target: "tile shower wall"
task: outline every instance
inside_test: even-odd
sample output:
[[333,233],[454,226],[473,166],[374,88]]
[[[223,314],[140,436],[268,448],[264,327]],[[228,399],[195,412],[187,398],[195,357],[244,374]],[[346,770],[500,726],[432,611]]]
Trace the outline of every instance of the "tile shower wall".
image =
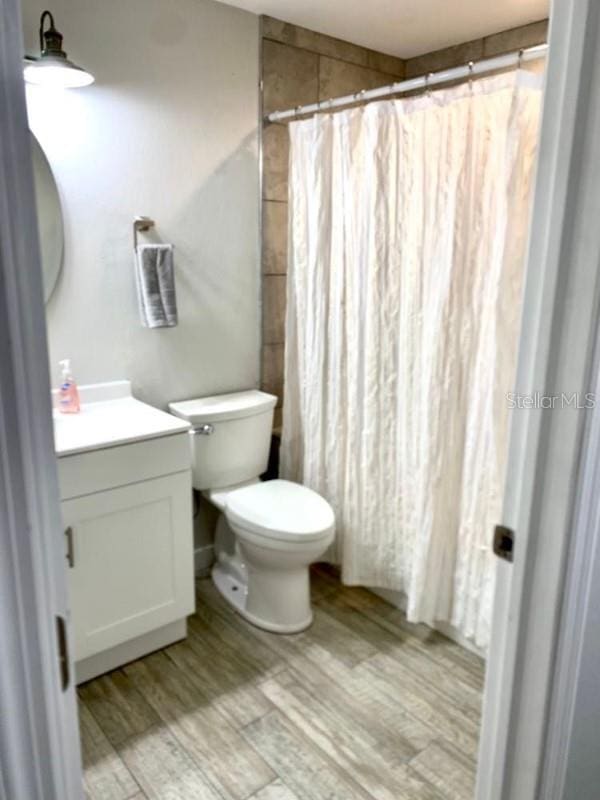
[[542,20],[525,26],[507,30],[485,37],[409,59],[405,63],[407,78],[418,76],[423,74],[466,64],[470,61],[493,57],[501,54],[544,43],[547,41],[548,20]]
[[[263,114],[387,84],[404,77],[411,77],[545,42],[547,35],[546,20],[419,56],[406,61],[267,17],[262,17],[262,92]],[[263,123],[262,230],[262,388],[280,397],[275,420],[275,428],[280,427],[283,396],[283,371],[287,252],[288,133],[286,124]]]
[[[263,114],[387,84],[404,77],[404,62],[400,59],[373,51],[268,17],[262,17],[262,50]],[[287,204],[288,140],[287,126],[283,124],[264,124],[263,129],[262,244],[263,287],[262,292],[262,388],[279,396],[279,405],[274,425],[279,428],[283,395],[283,366],[287,255]]]

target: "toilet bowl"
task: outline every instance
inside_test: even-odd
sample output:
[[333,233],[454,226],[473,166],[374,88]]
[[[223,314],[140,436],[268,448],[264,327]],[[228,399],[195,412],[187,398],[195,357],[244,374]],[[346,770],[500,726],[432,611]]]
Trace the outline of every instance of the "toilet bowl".
[[171,412],[190,421],[193,427],[190,433],[193,461],[193,485],[222,512],[218,522],[215,541],[216,562],[212,570],[213,581],[224,598],[248,621],[266,630],[278,633],[300,632],[311,624],[309,565],[323,555],[334,539],[334,512],[327,501],[311,489],[287,480],[260,481],[258,477],[267,467],[275,397],[259,391],[250,391],[169,404]]
[[206,493],[206,497],[223,510],[216,542],[217,559],[212,571],[213,581],[221,593],[245,619],[262,628],[276,633],[293,633],[307,628],[311,622],[309,565],[321,557],[334,539],[334,514],[328,503],[316,493],[298,484],[282,480],[272,480],[265,482],[257,482],[228,492]]

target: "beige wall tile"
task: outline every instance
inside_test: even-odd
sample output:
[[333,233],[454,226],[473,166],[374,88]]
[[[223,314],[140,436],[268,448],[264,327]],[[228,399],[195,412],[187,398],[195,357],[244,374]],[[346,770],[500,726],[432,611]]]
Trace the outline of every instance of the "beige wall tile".
[[263,198],[266,200],[287,201],[288,195],[288,174],[289,140],[287,125],[269,123],[263,127],[263,138],[262,142],[263,152]]
[[319,99],[323,100],[356,92],[361,90],[374,88],[392,83],[396,80],[395,76],[358,66],[349,64],[338,60],[322,56],[320,60],[319,77]]
[[374,51],[368,51],[368,61],[367,66],[377,71],[393,75],[398,78],[404,77],[406,61],[394,56]]
[[330,55],[350,62],[366,66],[368,62],[368,51],[360,46],[324,35],[311,30],[280,21],[270,17],[263,17],[263,36],[268,39],[276,41],[299,48],[305,49],[318,54]]
[[487,37],[483,39],[483,49],[484,57],[489,57],[547,42],[548,28],[548,20],[542,20],[525,26],[512,29],[493,35]]
[[294,46],[299,46],[299,42],[300,32],[306,33],[313,37],[317,37],[316,33],[300,27],[266,15],[261,15],[261,33],[262,37],[282,43]]
[[548,20],[543,20],[534,23],[500,32],[481,39],[473,40],[459,45],[428,53],[405,61],[405,74],[407,78],[422,75],[427,73],[465,64],[471,61],[496,55],[547,42]]
[[263,323],[263,345],[283,344],[285,337],[286,284],[287,279],[285,275],[265,275],[263,279],[263,307],[262,311]]
[[315,53],[267,40],[263,40],[263,112],[267,114],[276,110],[282,110],[316,101],[318,96],[318,57]]
[[282,275],[287,272],[287,248],[288,204],[283,202],[263,201],[262,232],[262,270],[264,274],[277,274]]
[[262,356],[262,379],[261,386],[264,391],[274,394],[279,398],[278,405],[282,405],[283,399],[284,348],[281,343],[276,345],[267,345],[263,347]]
[[470,61],[474,61],[483,58],[483,40],[479,39],[419,56],[406,61],[406,78],[418,76],[428,73],[466,64]]
[[263,31],[263,37],[279,42],[358,65],[399,76],[403,74],[404,64],[403,60],[391,55],[382,54],[364,47],[284,22],[265,15],[262,19]]
[[283,421],[283,409],[281,406],[276,408],[274,412],[273,425],[273,431],[276,433],[281,433]]

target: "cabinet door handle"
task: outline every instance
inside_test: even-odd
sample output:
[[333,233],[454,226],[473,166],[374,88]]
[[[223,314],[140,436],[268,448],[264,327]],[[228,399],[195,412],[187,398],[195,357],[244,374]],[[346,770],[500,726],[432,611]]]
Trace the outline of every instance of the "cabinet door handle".
[[65,529],[65,534],[67,542],[67,548],[66,557],[69,567],[73,568],[75,564],[74,553],[73,530],[71,526],[70,526]]

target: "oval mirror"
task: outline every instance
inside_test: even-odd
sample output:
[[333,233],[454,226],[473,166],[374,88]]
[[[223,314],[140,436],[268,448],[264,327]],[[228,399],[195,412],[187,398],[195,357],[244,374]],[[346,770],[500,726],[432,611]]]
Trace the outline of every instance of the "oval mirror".
[[31,133],[31,146],[35,188],[44,290],[44,301],[48,301],[54,289],[62,266],[63,254],[63,218],[57,186],[51,169],[47,159],[36,137]]

